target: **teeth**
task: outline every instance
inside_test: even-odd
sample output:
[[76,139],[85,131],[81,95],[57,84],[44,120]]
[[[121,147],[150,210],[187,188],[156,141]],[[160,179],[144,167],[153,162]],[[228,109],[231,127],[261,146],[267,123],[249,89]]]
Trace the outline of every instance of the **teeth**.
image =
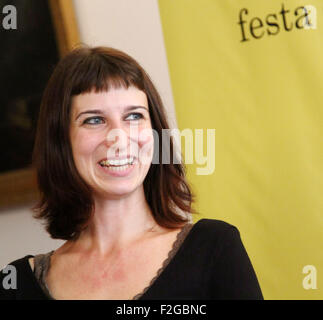
[[129,165],[125,165],[121,166],[109,166],[109,170],[114,171],[123,171],[129,168],[131,166]]
[[123,159],[117,160],[118,159],[110,160],[101,161],[100,164],[103,166],[125,166],[129,164],[133,164],[134,158],[132,157]]

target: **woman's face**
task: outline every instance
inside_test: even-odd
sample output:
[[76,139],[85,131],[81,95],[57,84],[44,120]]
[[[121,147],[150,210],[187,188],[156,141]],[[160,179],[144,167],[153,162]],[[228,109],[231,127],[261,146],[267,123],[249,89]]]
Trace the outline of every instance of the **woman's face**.
[[70,137],[74,161],[79,174],[92,189],[95,195],[107,198],[119,198],[134,192],[143,192],[143,182],[151,164],[153,152],[153,137],[146,93],[130,85],[129,89],[121,88],[110,88],[108,92],[97,93],[93,91],[72,97]]

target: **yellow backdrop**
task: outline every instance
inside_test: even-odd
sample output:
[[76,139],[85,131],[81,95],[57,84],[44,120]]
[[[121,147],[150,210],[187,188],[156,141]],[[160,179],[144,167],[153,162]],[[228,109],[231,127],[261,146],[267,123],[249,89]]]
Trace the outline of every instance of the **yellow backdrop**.
[[304,6],[310,3],[294,0],[244,0],[159,0],[159,4],[179,128],[204,129],[204,139],[208,128],[215,128],[215,172],[210,175],[196,175],[196,164],[188,165],[188,175],[197,196],[196,208],[201,214],[194,219],[211,218],[224,220],[238,227],[243,241],[255,268],[265,299],[323,299],[323,107],[323,33],[322,29],[323,1],[311,0],[312,8]]

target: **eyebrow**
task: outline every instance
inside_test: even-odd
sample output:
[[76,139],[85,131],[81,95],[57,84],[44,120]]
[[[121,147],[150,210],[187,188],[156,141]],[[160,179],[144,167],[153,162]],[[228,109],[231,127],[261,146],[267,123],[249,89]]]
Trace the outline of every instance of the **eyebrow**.
[[[105,113],[101,111],[103,110],[98,109],[94,109],[92,110],[87,110],[80,113],[79,113],[75,119],[76,121],[81,115],[86,114],[103,114]],[[137,109],[145,109],[147,112],[148,110],[149,109],[143,106],[127,106],[124,111],[126,112]]]

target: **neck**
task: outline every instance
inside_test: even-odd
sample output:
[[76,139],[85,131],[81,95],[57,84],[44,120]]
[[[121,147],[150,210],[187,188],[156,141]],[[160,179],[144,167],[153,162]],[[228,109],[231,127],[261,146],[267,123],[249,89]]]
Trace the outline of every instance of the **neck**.
[[95,197],[95,211],[91,218],[87,227],[81,234],[79,238],[76,242],[84,248],[100,255],[105,255],[114,250],[119,250],[150,235],[155,231],[162,229],[156,223],[153,217],[150,209],[146,201],[143,190],[138,194],[128,195],[126,198],[110,200]]

